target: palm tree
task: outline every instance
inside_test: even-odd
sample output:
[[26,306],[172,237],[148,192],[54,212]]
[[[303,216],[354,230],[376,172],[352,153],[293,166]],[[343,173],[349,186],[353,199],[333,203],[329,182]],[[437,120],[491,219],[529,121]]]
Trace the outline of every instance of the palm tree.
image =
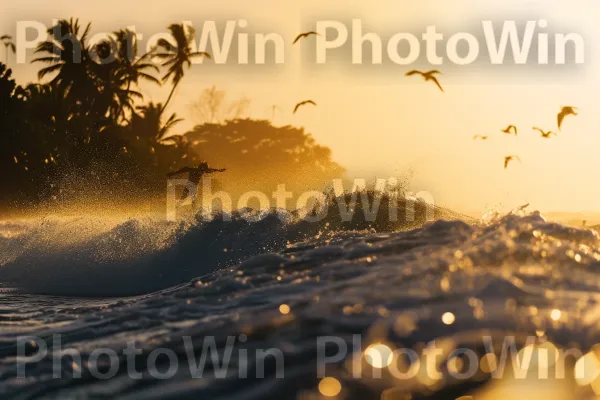
[[59,91],[53,84],[35,84],[31,83],[19,91],[19,95],[25,102],[29,111],[35,115],[35,118],[28,119],[28,122],[58,124],[62,122],[66,122],[70,120],[72,116],[71,110],[69,110],[69,104],[64,101],[64,94]]
[[179,119],[175,113],[170,116],[165,123],[162,122],[163,118],[164,106],[160,103],[156,104],[151,102],[146,105],[137,107],[138,113],[133,114],[130,124],[131,129],[137,134],[141,134],[153,144],[157,144],[165,141],[170,131],[174,126],[183,120]]
[[47,154],[52,152],[56,158],[59,154],[63,157],[73,155],[77,148],[85,140],[80,131],[85,127],[78,121],[73,119],[73,110],[70,103],[66,101],[61,90],[52,84],[30,84],[18,91],[20,98],[24,101],[25,113],[36,117],[27,118],[24,122],[31,134],[29,141],[37,144],[37,148]]
[[71,20],[60,20],[55,26],[48,29],[49,39],[39,44],[34,53],[44,53],[46,56],[36,58],[32,62],[41,62],[51,65],[41,69],[38,73],[38,78],[42,79],[50,74],[57,73],[52,82],[58,84],[66,89],[70,89],[81,80],[85,81],[88,77],[88,73],[87,68],[90,61],[89,51],[86,42],[91,26],[89,23],[82,33],[78,20],[69,19]]
[[98,55],[100,59],[109,60],[114,50],[117,54],[112,62],[96,63],[90,65],[90,71],[95,83],[97,90],[97,98],[94,100],[98,102],[99,109],[113,121],[117,122],[125,120],[125,111],[134,112],[134,104],[136,99],[140,100],[144,98],[140,93],[131,89],[132,79],[140,79],[131,75],[131,71],[127,70],[124,64],[129,62],[121,59],[118,50],[118,46],[115,40],[111,39],[100,42],[93,48],[93,52]]
[[192,59],[196,57],[204,57],[211,58],[210,54],[203,52],[196,52],[191,45],[194,39],[195,30],[191,27],[187,27],[182,24],[171,24],[168,28],[175,43],[175,47],[167,39],[160,39],[158,42],[158,47],[162,48],[167,52],[154,54],[157,58],[165,60],[161,66],[168,67],[167,73],[163,77],[163,82],[168,82],[170,79],[173,87],[163,107],[166,108],[170,101],[177,87],[181,81],[184,75],[184,65],[191,67]]
[[[140,57],[136,57],[138,50],[138,45],[135,33],[129,30],[120,30],[115,33],[116,39],[117,59],[119,66],[119,70],[123,79],[127,82],[125,92],[129,92],[132,84],[139,85],[142,80],[159,85],[162,83],[155,77],[145,71],[152,70],[158,73],[159,68],[148,60],[152,53],[146,53]],[[119,112],[119,116],[124,117],[124,106]]]
[[160,68],[147,60],[152,56],[152,53],[147,53],[140,57],[136,57],[138,50],[138,45],[135,33],[129,30],[120,30],[115,32],[116,40],[116,46],[118,54],[117,59],[121,68],[127,77],[128,82],[138,85],[141,80],[160,85],[160,82],[156,77],[144,71],[153,70],[158,73]]
[[[100,130],[117,122],[125,120],[126,110],[133,114],[135,110],[135,100],[143,99],[141,93],[131,90],[131,85],[143,80],[159,83],[158,79],[147,73],[150,68],[159,71],[157,67],[146,61],[147,56],[138,59],[134,57],[137,47],[134,33],[129,31],[120,31],[115,33],[115,38],[109,38],[90,48],[86,43],[90,28],[89,23],[83,31],[78,20],[60,20],[56,26],[48,30],[49,39],[38,46],[35,53],[45,53],[33,62],[43,62],[51,65],[40,70],[38,74],[40,79],[55,73],[51,83],[65,93],[65,99],[77,107],[79,116],[88,116],[93,119],[86,124],[93,125],[95,130]],[[96,62],[94,57],[107,62]]]
[[0,41],[5,47],[6,56],[5,61],[8,62],[9,52],[9,48],[14,53],[16,53],[16,47],[12,37],[8,35],[4,35],[0,36]]

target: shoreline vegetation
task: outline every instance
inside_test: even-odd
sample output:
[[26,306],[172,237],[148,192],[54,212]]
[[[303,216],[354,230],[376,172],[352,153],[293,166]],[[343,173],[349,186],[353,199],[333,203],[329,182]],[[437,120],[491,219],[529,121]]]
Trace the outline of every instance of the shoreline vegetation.
[[[246,98],[228,102],[224,92],[213,87],[199,92],[199,100],[191,107],[204,122],[182,135],[173,135],[173,128],[182,121],[168,106],[176,89],[183,81],[192,59],[209,55],[193,53],[190,46],[194,33],[191,27],[175,24],[168,27],[172,39],[161,41],[153,52],[134,59],[127,55],[137,53],[135,33],[120,29],[110,39],[89,47],[88,40],[91,25],[84,26],[76,19],[64,19],[48,30],[48,40],[38,45],[33,62],[41,67],[38,73],[39,81],[22,86],[13,80],[11,68],[0,62],[0,123],[4,143],[0,150],[2,191],[5,195],[0,203],[0,213],[9,214],[40,209],[78,208],[101,202],[108,209],[152,203],[155,210],[164,207],[167,172],[204,161],[227,169],[227,174],[215,181],[221,189],[234,194],[248,190],[275,191],[276,184],[285,182],[291,190],[322,190],[324,183],[343,176],[344,168],[334,161],[330,149],[317,143],[311,135],[302,128],[290,126],[275,126],[268,120],[244,117],[249,103]],[[168,85],[172,87],[168,98],[161,102],[147,102],[139,90],[143,85]],[[94,55],[106,60],[112,54],[115,60],[109,63],[95,63]]]

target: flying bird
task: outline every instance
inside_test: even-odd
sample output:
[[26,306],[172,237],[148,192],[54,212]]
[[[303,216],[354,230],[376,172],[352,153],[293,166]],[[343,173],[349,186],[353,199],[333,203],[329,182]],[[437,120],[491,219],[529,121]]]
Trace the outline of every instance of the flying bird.
[[475,135],[473,138],[473,140],[477,140],[478,139],[483,140],[487,140],[488,138],[488,136],[480,135]]
[[319,36],[319,34],[318,33],[314,31],[312,31],[308,32],[302,33],[297,36],[293,42],[293,44],[295,44],[300,40],[308,37],[314,35]]
[[504,167],[506,170],[510,162],[514,160],[521,161],[519,157],[514,155],[510,155],[512,156],[506,156],[504,159]]
[[549,131],[546,132],[540,128],[536,127],[533,127],[533,129],[539,131],[541,135],[541,137],[547,139],[551,137],[553,135],[557,135],[555,132]]
[[441,91],[444,92],[444,90],[438,80],[434,75],[439,74],[441,74],[441,72],[437,70],[433,70],[425,72],[420,71],[416,70],[411,70],[404,75],[409,76],[420,75],[427,81],[425,82],[430,81],[434,82]]
[[571,115],[577,116],[579,114],[575,111],[576,109],[577,108],[570,106],[563,106],[557,117],[559,131],[561,128],[563,121],[566,116]]
[[297,104],[294,109],[293,113],[295,114],[300,107],[306,105],[310,104],[314,106],[317,106],[316,102],[315,102],[312,100],[306,100]]
[[512,125],[509,125],[507,128],[501,131],[502,132],[506,134],[514,134],[515,136],[518,135],[518,131],[516,126]]

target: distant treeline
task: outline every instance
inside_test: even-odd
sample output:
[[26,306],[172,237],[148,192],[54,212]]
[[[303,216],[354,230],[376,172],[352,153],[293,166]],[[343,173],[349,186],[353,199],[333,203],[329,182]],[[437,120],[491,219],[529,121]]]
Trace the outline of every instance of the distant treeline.
[[[155,50],[133,60],[129,55],[138,53],[134,33],[126,30],[116,31],[112,38],[91,47],[87,43],[90,25],[82,28],[77,20],[60,20],[56,26],[48,30],[49,40],[38,45],[33,63],[40,64],[39,83],[20,86],[12,77],[12,70],[0,62],[0,125],[3,142],[0,148],[0,180],[2,184],[2,208],[24,207],[65,202],[75,199],[131,202],[163,195],[166,187],[166,172],[205,161],[228,171],[219,178],[232,187],[242,185],[259,191],[274,188],[276,183],[288,183],[291,189],[315,188],[344,173],[343,168],[331,160],[331,150],[315,143],[314,139],[302,129],[289,126],[276,127],[266,120],[242,119],[241,114],[247,103],[246,99],[228,104],[223,103],[223,93],[213,88],[204,91],[195,107],[200,113],[204,107],[207,112],[202,123],[184,135],[172,135],[172,128],[182,120],[166,110],[192,59],[208,55],[193,52],[190,45],[194,34],[191,28],[175,24],[168,27],[173,40],[161,40]],[[172,86],[165,103],[146,102],[139,89],[142,84]],[[95,57],[113,60],[99,64]]]

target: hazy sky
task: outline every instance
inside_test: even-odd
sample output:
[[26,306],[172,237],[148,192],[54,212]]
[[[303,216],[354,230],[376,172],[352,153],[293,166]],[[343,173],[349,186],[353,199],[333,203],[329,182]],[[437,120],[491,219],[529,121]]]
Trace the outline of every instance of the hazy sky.
[[[490,208],[510,208],[529,202],[540,210],[600,211],[598,184],[594,179],[600,171],[600,134],[600,67],[595,56],[598,50],[600,3],[591,0],[578,2],[578,6],[563,1],[479,0],[443,2],[430,0],[416,2],[344,0],[290,2],[277,0],[232,1],[182,0],[168,2],[155,0],[86,2],[34,0],[6,0],[1,8],[0,32],[14,35],[17,20],[38,20],[49,25],[53,18],[76,17],[93,23],[93,32],[104,32],[132,25],[145,34],[161,33],[169,23],[191,20],[197,28],[206,20],[220,21],[245,18],[254,32],[277,32],[286,38],[286,64],[280,67],[240,66],[194,66],[185,78],[172,103],[172,110],[189,119],[188,105],[197,98],[201,90],[213,84],[228,91],[232,97],[244,95],[253,99],[249,116],[269,118],[271,105],[277,105],[285,111],[276,117],[275,123],[305,126],[319,142],[332,148],[335,160],[348,168],[350,177],[399,176],[413,170],[413,189],[432,192],[438,204],[478,214]],[[411,32],[420,36],[430,24],[450,33],[461,31],[480,33],[481,20],[548,20],[548,32],[578,32],[586,40],[586,63],[583,67],[493,66],[482,63],[461,67],[452,66],[447,60],[439,68],[445,73],[440,79],[446,90],[443,94],[433,84],[403,76],[410,67],[397,65],[352,67],[350,61],[319,69],[304,60],[311,43],[290,46],[297,32],[314,28],[314,20],[360,18],[369,29],[385,36],[397,32]],[[566,121],[561,136],[545,141],[530,129],[534,126],[556,130],[556,112],[567,103],[580,107],[581,116]],[[17,66],[14,73],[21,83],[35,80],[36,66]],[[294,103],[309,98],[318,102],[318,107],[302,109],[296,116],[292,114]],[[153,101],[165,101],[168,89],[149,89],[143,90]],[[523,162],[503,170],[503,157],[509,154],[518,154]],[[499,132],[510,123],[520,127],[520,136],[511,138]],[[488,142],[472,141],[474,134],[490,135]],[[481,54],[485,54],[485,42],[481,41]]]

